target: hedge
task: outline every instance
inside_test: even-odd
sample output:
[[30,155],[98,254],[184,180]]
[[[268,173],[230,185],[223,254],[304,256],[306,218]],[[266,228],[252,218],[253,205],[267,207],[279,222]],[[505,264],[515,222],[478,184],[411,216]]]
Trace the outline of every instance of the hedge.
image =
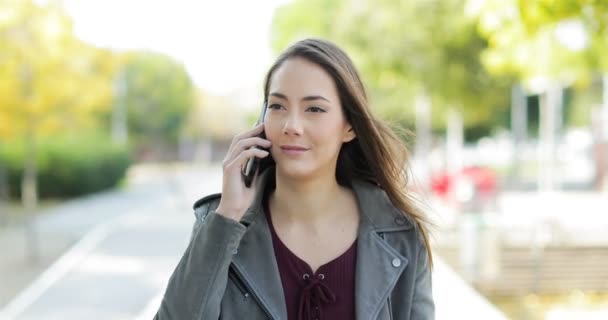
[[[38,193],[40,198],[64,198],[75,197],[107,189],[116,186],[124,176],[131,163],[129,152],[127,147],[118,146],[112,143],[109,138],[92,135],[83,135],[81,136],[57,137],[50,139],[40,139],[37,144]],[[12,141],[0,144],[0,164],[5,166],[5,171],[8,177],[9,190],[11,198],[19,198],[21,193],[21,182],[23,174],[25,144],[21,141]]]

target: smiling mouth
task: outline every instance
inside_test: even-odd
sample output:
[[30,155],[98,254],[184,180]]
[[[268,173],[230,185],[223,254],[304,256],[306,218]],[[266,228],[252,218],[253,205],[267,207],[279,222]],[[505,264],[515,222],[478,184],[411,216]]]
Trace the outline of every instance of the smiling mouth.
[[280,148],[282,152],[283,153],[287,155],[293,155],[291,156],[303,154],[305,152],[310,149],[308,149],[303,147],[295,146],[281,146]]
[[302,151],[304,151],[308,150],[307,148],[295,146],[281,146],[281,149],[284,150]]

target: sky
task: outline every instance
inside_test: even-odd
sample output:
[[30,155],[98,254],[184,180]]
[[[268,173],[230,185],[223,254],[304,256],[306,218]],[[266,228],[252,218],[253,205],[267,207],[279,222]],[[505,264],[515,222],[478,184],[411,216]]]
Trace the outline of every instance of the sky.
[[258,0],[254,1],[240,0],[109,0],[63,0],[65,8],[72,17],[76,35],[86,41],[101,47],[107,47],[120,50],[127,49],[148,49],[165,53],[182,62],[199,88],[212,94],[223,95],[233,92],[257,89],[273,57],[269,44],[271,19],[276,7],[290,0]]

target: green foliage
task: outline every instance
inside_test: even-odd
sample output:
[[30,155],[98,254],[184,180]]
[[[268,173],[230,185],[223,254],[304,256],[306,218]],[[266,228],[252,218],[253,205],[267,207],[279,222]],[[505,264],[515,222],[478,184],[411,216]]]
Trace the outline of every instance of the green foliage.
[[125,96],[117,98],[126,104],[128,112],[128,123],[129,133],[136,144],[165,143],[171,145],[176,145],[185,119],[195,104],[195,93],[191,79],[183,66],[164,54],[148,52],[133,52],[124,66],[123,73],[125,84]]
[[571,89],[572,97],[571,105],[572,107],[568,110],[566,115],[570,125],[574,127],[583,127],[589,125],[592,117],[592,108],[601,106],[602,100],[602,85],[601,81],[596,81],[589,86],[586,90],[581,90]]
[[60,5],[53,1],[42,4],[32,0],[8,1],[0,1],[0,93],[0,138],[11,139],[32,136],[64,133],[66,127],[90,128],[96,124],[94,114],[110,106],[111,92],[111,79],[115,66],[115,57],[111,52],[94,47],[78,39],[73,33],[71,20]]
[[608,2],[601,0],[487,0],[478,8],[479,28],[489,42],[489,47],[483,54],[484,63],[494,74],[514,74],[524,82],[538,79],[557,80],[563,83],[589,84],[597,70],[608,71],[608,55],[605,54],[608,49]]
[[[79,196],[113,187],[123,178],[131,162],[127,148],[114,145],[106,138],[93,135],[82,135],[78,136],[66,136],[43,139],[37,146],[38,183],[39,193],[42,198],[63,198]],[[15,141],[10,143],[3,143],[0,152],[0,162],[6,165],[11,198],[20,198],[24,158],[24,143]]]
[[486,72],[478,56],[487,46],[486,40],[478,34],[475,20],[465,16],[465,0],[428,1],[424,0],[400,1],[393,0],[375,1],[342,1],[320,0],[309,1],[297,0],[278,9],[273,24],[273,48],[278,52],[294,41],[306,37],[322,37],[331,40],[346,50],[360,69],[370,95],[370,99],[381,116],[401,122],[411,122],[414,110],[414,100],[418,94],[428,94],[433,102],[433,117],[434,127],[440,129],[444,127],[448,107],[462,110],[466,127],[492,126],[498,124],[497,114],[503,114],[509,107],[510,78],[493,76]]

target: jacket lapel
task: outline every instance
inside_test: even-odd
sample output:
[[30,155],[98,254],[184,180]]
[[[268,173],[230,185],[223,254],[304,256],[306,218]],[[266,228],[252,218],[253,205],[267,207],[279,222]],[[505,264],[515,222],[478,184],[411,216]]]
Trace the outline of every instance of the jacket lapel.
[[[379,233],[400,231],[412,228],[412,223],[397,210],[382,189],[363,181],[354,181],[352,186],[357,198],[360,214],[360,222],[358,235],[355,289],[356,319],[361,320],[376,319],[400,276],[408,263],[408,259],[392,247],[381,237]],[[274,179],[274,169],[269,167],[256,179],[257,193],[251,205],[241,221],[249,228],[241,240],[238,252],[233,258],[234,265],[245,279],[265,308],[270,312],[274,319],[287,319],[287,314],[283,290],[273,247],[270,230],[263,211],[262,202],[265,188],[270,179]]]
[[381,237],[379,233],[406,230],[412,227],[411,223],[394,207],[384,192],[379,188],[367,183],[359,181],[353,183],[353,189],[356,193],[360,212],[360,221],[358,237],[355,295],[356,319],[361,320],[377,319],[382,308],[386,303],[389,295],[403,271],[408,264],[408,259],[392,247]]
[[267,170],[256,179],[257,192],[252,204],[241,221],[245,224],[248,228],[240,243],[238,251],[233,258],[233,263],[263,305],[271,314],[274,319],[287,319],[287,314],[283,290],[274,252],[270,231],[264,213],[263,215],[262,201],[264,192],[264,188],[268,179],[274,176],[268,172],[272,170]]
[[399,277],[408,263],[408,259],[403,256],[387,244],[374,232],[368,232],[360,235],[358,242],[358,250],[356,270],[355,296],[356,316],[357,320],[367,320],[376,319],[382,307],[386,302]]

